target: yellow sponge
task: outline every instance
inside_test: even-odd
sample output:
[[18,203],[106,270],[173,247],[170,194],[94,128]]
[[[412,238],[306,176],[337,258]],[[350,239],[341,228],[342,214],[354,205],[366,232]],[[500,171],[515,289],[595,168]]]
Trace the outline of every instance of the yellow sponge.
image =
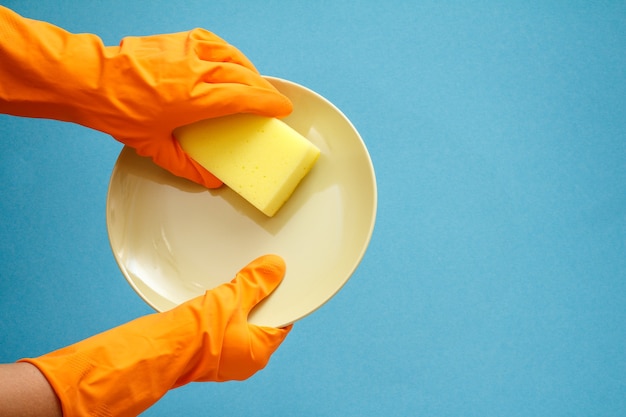
[[181,146],[191,157],[228,186],[268,216],[273,216],[288,199],[302,179],[308,174],[320,155],[320,150],[309,141],[285,123],[277,119],[248,114],[237,114],[229,116],[205,120],[181,127],[175,130],[174,134]]

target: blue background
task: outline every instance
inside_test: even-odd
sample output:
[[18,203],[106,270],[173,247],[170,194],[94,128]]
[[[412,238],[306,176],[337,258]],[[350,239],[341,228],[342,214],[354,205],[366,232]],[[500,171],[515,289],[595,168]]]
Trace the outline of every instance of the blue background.
[[[265,369],[246,382],[194,384],[172,391],[145,416],[626,416],[626,3],[619,1],[389,1],[385,2],[295,1],[62,1],[2,1],[5,5],[28,17],[50,21],[71,31],[96,33],[112,46],[125,36],[175,32],[203,26],[240,48],[264,74],[290,79],[323,94],[353,121],[370,150],[379,182],[378,223],[365,259],[344,289],[319,311],[299,322]],[[121,145],[103,134],[65,123],[0,116],[2,151],[0,155],[0,361],[42,354],[152,311],[123,280],[109,247],[105,221],[105,201],[109,177]]]

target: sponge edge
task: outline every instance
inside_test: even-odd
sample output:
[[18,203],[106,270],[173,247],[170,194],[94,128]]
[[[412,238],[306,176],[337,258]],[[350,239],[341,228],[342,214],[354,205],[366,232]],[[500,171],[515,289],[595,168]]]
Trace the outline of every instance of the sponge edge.
[[192,158],[267,216],[272,217],[290,197],[300,182],[310,171],[320,155],[318,148],[288,125],[278,119],[249,114],[237,114],[198,122],[175,129],[174,135],[184,149]]

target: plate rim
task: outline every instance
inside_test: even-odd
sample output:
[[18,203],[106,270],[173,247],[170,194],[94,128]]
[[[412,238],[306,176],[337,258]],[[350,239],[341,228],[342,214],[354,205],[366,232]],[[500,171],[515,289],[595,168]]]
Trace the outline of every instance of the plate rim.
[[[330,107],[355,134],[363,150],[368,171],[371,175],[371,192],[372,204],[368,208],[370,220],[365,237],[361,244],[360,250],[346,273],[344,278],[337,281],[337,285],[333,291],[328,293],[324,300],[315,307],[277,327],[283,327],[301,320],[315,312],[336,296],[352,277],[363,260],[372,240],[378,216],[378,187],[376,173],[371,155],[361,135],[349,118],[335,105],[322,95],[303,85],[278,77],[262,76],[280,91],[280,84],[293,88],[303,90]],[[140,298],[154,310],[158,312],[168,311],[168,308],[161,308],[132,278],[130,273],[118,255],[112,241],[110,220],[111,204],[110,198],[113,180],[124,152],[135,152],[132,148],[125,145],[120,152],[114,164],[108,184],[106,202],[106,222],[108,241],[116,263],[126,281]],[[155,292],[155,296],[172,302],[174,308],[179,304]],[[147,289],[151,291],[150,286],[146,283]],[[233,271],[233,275],[238,271]],[[254,313],[254,308],[250,314]]]

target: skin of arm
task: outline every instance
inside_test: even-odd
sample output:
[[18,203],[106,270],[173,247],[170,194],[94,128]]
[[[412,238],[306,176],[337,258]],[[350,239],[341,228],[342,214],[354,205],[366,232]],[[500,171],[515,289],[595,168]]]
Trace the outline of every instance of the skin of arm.
[[4,417],[62,417],[61,405],[55,393],[45,377],[36,367],[28,363],[14,363],[10,364],[0,364],[0,415]]

